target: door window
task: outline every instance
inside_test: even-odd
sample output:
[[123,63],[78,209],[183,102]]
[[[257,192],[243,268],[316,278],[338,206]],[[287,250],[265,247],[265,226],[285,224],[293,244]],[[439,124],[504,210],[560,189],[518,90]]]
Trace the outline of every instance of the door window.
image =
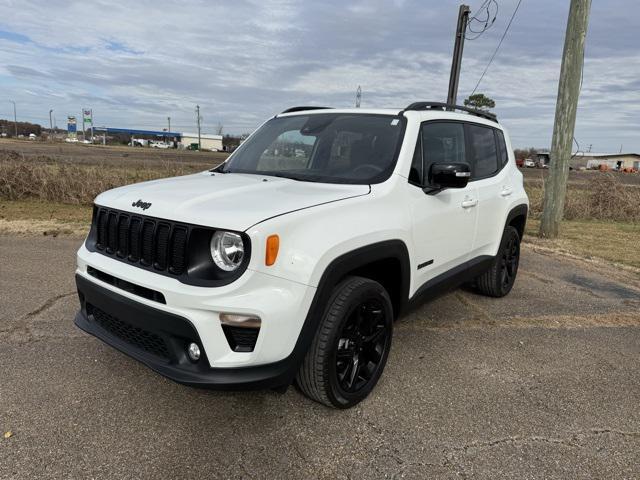
[[428,122],[422,125],[421,132],[421,140],[423,163],[423,180],[425,184],[429,173],[431,165],[435,163],[461,163],[466,162],[464,129],[462,123],[444,122]]
[[471,149],[470,161],[472,172],[472,178],[483,178],[492,175],[499,170],[498,157],[494,129],[478,125],[468,124],[467,131],[469,142]]

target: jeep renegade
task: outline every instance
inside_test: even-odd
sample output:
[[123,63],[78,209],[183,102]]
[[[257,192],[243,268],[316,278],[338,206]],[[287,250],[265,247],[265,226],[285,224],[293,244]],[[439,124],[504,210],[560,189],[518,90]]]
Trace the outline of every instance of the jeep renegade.
[[81,307],[74,321],[77,326],[171,379],[187,385],[221,389],[284,389],[294,382],[310,398],[331,407],[348,408],[364,399],[380,379],[391,347],[393,322],[412,305],[466,282],[485,296],[501,297],[509,293],[515,281],[528,206],[528,200],[506,131],[491,113],[431,102],[417,102],[404,109],[334,109],[296,106],[266,121],[220,166],[202,173],[126,186],[107,191],[96,198],[90,233],[78,252],[76,278]]

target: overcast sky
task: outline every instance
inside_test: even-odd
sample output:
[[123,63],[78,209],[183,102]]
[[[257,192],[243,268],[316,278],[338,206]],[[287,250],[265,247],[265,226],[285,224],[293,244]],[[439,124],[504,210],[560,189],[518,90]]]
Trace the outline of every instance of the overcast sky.
[[[195,131],[195,104],[200,104],[205,132],[212,133],[219,121],[227,133],[249,132],[270,116],[292,105],[311,104],[353,106],[357,85],[363,86],[362,107],[402,107],[415,100],[445,101],[459,1],[361,0],[318,1],[254,0],[169,2],[162,0],[128,2],[0,0],[0,119],[13,117],[11,100],[16,100],[19,119],[49,126],[48,112],[52,107],[58,126],[64,127],[67,114],[79,116],[82,107],[94,109],[95,125],[163,129],[170,115],[173,131]],[[509,33],[478,91],[495,99],[497,115],[510,130],[514,147],[549,147],[569,0],[523,0]],[[591,144],[594,151],[640,151],[640,42],[637,0],[594,1],[592,5],[582,91],[578,112],[576,138],[584,150]],[[496,23],[478,39],[466,42],[461,75],[459,102],[471,92],[513,13],[517,0],[500,0]],[[482,0],[469,1],[473,13]]]

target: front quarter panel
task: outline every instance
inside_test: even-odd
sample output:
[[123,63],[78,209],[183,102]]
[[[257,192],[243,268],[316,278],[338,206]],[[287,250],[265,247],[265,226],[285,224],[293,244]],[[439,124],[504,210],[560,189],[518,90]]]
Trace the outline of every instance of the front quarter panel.
[[[254,251],[249,268],[260,272],[317,287],[322,276],[328,265],[339,256],[365,246],[389,240],[401,240],[412,252],[409,212],[402,206],[401,196],[393,194],[397,182],[406,182],[402,177],[395,175],[384,184],[374,185],[370,194],[364,196],[331,203],[295,212],[260,223],[246,231],[251,238]],[[280,239],[280,246],[277,260],[273,266],[265,266],[266,237],[277,233]]]

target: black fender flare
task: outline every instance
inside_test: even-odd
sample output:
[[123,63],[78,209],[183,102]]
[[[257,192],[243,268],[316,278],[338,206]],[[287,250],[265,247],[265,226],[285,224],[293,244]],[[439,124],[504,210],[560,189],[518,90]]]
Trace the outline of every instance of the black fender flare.
[[[526,224],[528,213],[528,206],[525,204],[521,204],[514,207],[510,210],[508,214],[505,222],[503,231],[516,217],[523,216]],[[524,231],[524,224],[523,226],[523,233]]]
[[406,244],[401,240],[388,240],[364,246],[338,256],[328,265],[321,277],[315,294],[292,352],[284,361],[288,364],[288,371],[289,383],[292,382],[316,334],[327,304],[336,284],[350,272],[373,262],[389,259],[399,260],[401,273],[400,288],[401,310],[404,310],[404,306],[408,300],[410,277],[410,263],[408,250]]

